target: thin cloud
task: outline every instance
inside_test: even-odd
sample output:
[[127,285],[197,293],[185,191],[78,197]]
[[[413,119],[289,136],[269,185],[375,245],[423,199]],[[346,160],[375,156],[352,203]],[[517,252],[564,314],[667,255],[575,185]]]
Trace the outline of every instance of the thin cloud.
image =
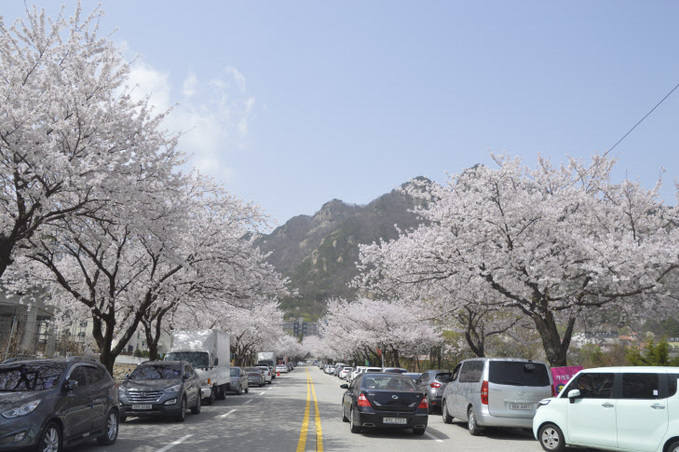
[[136,62],[130,73],[130,85],[134,86],[133,95],[138,98],[149,96],[150,102],[160,113],[174,106],[164,125],[172,132],[182,132],[180,147],[191,156],[190,163],[200,171],[214,176],[225,181],[230,180],[234,172],[228,165],[228,157],[236,151],[244,150],[249,128],[254,115],[255,99],[247,94],[245,77],[236,68],[228,67],[219,76],[210,78],[205,81],[192,72],[174,88],[170,74],[158,70],[143,62]]

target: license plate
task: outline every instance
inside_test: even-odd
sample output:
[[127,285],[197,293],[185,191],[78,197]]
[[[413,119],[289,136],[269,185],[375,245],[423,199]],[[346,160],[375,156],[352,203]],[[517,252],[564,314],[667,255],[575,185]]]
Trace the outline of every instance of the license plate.
[[534,409],[533,404],[510,403],[510,409],[515,410],[530,410]]
[[405,418],[400,418],[386,417],[384,418],[383,419],[383,424],[407,424],[407,419]]
[[132,407],[133,410],[148,410],[152,409],[152,405],[150,404],[133,404]]

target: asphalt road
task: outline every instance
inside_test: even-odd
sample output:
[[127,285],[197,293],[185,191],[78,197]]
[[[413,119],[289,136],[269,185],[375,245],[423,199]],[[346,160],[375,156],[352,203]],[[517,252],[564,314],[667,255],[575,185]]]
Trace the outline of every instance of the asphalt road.
[[[212,406],[203,406],[201,414],[195,415],[188,413],[185,423],[177,423],[170,420],[145,418],[129,418],[127,422],[121,425],[118,440],[113,446],[98,446],[94,441],[70,448],[74,452],[94,451],[186,452],[216,451],[281,452],[340,451],[351,450],[377,452],[448,451],[452,450],[469,451],[538,452],[543,450],[527,431],[516,429],[490,429],[482,437],[471,437],[464,423],[444,424],[438,414],[431,415],[425,436],[415,436],[410,430],[398,431],[387,430],[356,434],[350,433],[348,423],[342,422],[341,414],[342,380],[326,375],[316,367],[298,367],[293,372],[282,375],[264,388],[251,388],[248,394],[227,396],[226,400],[217,402]],[[581,452],[587,449],[576,449]]]

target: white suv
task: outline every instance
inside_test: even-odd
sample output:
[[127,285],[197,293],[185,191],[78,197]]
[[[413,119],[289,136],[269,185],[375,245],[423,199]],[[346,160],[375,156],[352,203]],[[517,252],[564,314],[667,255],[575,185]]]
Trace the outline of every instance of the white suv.
[[676,390],[679,377],[679,367],[611,367],[584,370],[575,375],[557,397],[541,401],[533,421],[533,432],[545,451],[553,452],[563,451],[566,445],[581,446],[607,450],[644,452],[648,451],[667,452],[679,452],[679,395]]

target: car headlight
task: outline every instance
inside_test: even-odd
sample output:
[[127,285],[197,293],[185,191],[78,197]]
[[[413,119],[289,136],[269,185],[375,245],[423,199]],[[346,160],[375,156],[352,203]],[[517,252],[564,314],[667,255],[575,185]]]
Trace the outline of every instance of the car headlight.
[[12,408],[1,413],[3,417],[10,419],[19,417],[24,416],[34,411],[40,403],[42,401],[39,399],[27,403],[19,407]]
[[175,393],[180,391],[181,386],[182,385],[178,384],[176,385],[175,385],[165,389],[164,390],[165,393]]
[[538,402],[536,409],[541,407],[544,406],[548,405],[550,403],[551,399],[543,399]]

